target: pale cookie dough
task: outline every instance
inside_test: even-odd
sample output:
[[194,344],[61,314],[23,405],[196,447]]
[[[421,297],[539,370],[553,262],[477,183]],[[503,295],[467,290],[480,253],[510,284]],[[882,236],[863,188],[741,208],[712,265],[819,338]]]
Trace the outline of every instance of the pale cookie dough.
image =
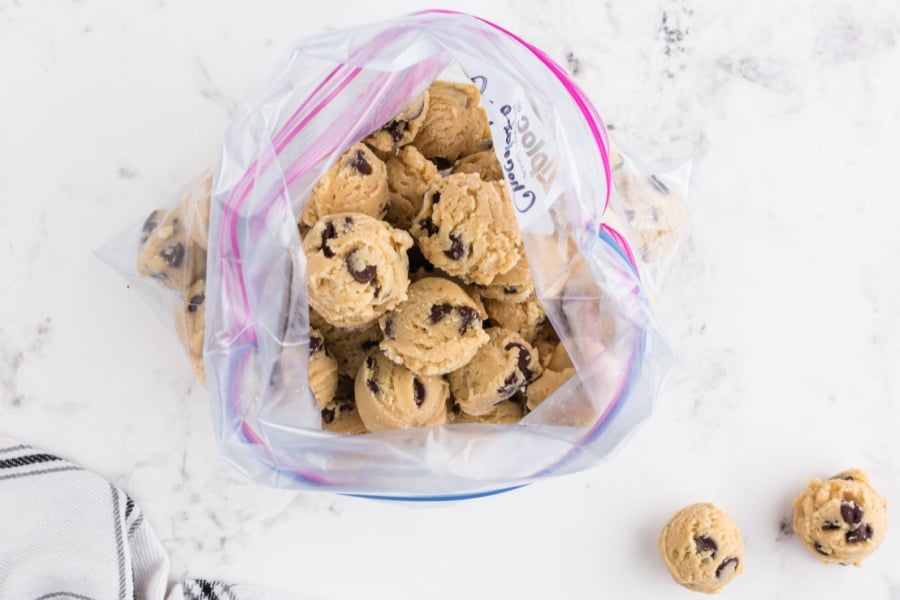
[[309,338],[308,385],[317,402],[320,410],[325,408],[334,399],[338,383],[338,368],[337,361],[329,354],[324,337],[321,332],[311,328]]
[[872,486],[866,474],[856,469],[840,473],[825,481],[814,479],[810,481],[808,488],[793,501],[794,513],[793,528],[805,546],[823,562],[860,565],[863,560],[876,550],[884,538],[887,530],[886,502]]
[[325,320],[336,327],[353,328],[365,326],[406,299],[409,281],[407,251],[412,245],[412,240],[407,232],[391,228],[388,224],[360,213],[340,213],[323,218],[309,232],[303,242],[303,248],[307,258],[308,302]]
[[517,391],[540,375],[542,371],[537,352],[516,333],[497,327],[486,330],[490,340],[480,348],[470,363],[448,375],[452,395],[454,400],[465,413],[475,416],[486,415],[498,404],[512,397]]
[[429,95],[427,91],[405,109],[398,114],[380,129],[364,140],[369,145],[379,151],[387,154],[394,153],[414,140],[426,119],[429,105]]
[[491,148],[491,136],[486,113],[480,106],[480,93],[474,85],[440,81],[435,81],[429,89],[429,105],[425,120],[413,143],[426,157],[449,166],[460,157]]
[[671,253],[675,248],[680,240],[685,218],[685,210],[680,198],[655,176],[645,177],[624,170],[615,172],[614,180],[625,215],[634,238],[637,253],[647,262],[653,262]]
[[186,348],[194,371],[201,383],[205,386],[205,371],[203,359],[203,353],[205,337],[205,280],[199,279],[185,290],[183,296],[183,302],[176,311],[175,320],[176,331]]
[[321,409],[322,429],[329,432],[350,435],[360,435],[368,432],[359,415],[353,395],[354,382],[352,378],[340,377],[337,390],[334,399]]
[[449,373],[468,363],[489,339],[482,326],[482,316],[473,300],[457,284],[445,279],[428,277],[409,285],[408,298],[395,309],[379,319],[379,324],[385,337],[379,346],[392,361],[403,364],[416,373],[427,375],[437,375]]
[[154,278],[170,289],[181,291],[198,278],[205,276],[206,264],[206,251],[202,246],[190,242],[187,230],[187,225],[181,209],[176,209],[169,212],[157,210],[150,214],[142,226],[140,249],[137,262],[138,275]]
[[527,386],[525,393],[526,399],[526,406],[528,410],[534,410],[554,392],[574,376],[576,372],[574,368],[566,368],[560,371],[545,368],[541,376]]
[[744,569],[744,545],[739,528],[729,515],[709,503],[699,503],[687,507],[676,513],[663,528],[658,539],[659,552],[667,568],[675,581],[686,588],[710,594],[718,592]]
[[438,268],[469,283],[484,285],[490,284],[496,276],[511,270],[519,260],[523,246],[508,188],[501,182],[483,182],[476,174],[459,174],[448,176],[432,183],[425,195],[423,205],[410,230],[425,257]]
[[326,215],[349,212],[360,213],[380,219],[387,213],[389,197],[386,166],[365,144],[360,143],[349,148],[315,185],[311,191],[301,217],[301,224],[312,226]]
[[524,250],[520,250],[519,258],[513,268],[505,273],[496,276],[490,284],[485,286],[480,286],[480,293],[483,298],[516,303],[526,301],[534,292],[534,288],[530,268]]
[[504,175],[500,164],[493,149],[489,149],[466,156],[456,161],[453,167],[452,173],[475,173],[479,175],[483,181],[500,181],[504,179]]
[[391,361],[381,352],[375,352],[366,358],[357,375],[355,383],[356,404],[361,418],[369,431],[377,432],[421,426],[444,424],[447,420],[447,401],[449,397],[448,385],[441,376],[417,375],[404,366]]
[[337,361],[340,374],[354,378],[366,356],[376,349],[383,337],[377,321],[369,325],[358,329],[350,329],[332,328],[325,336],[329,352],[334,356]]
[[508,302],[488,299],[484,299],[484,305],[489,317],[493,323],[505,328],[515,331],[530,343],[534,341],[547,319],[542,307],[535,297],[531,296],[523,302]]
[[493,407],[485,414],[477,416],[470,415],[462,411],[458,404],[454,404],[450,413],[449,422],[458,424],[469,423],[510,424],[517,423],[524,415],[524,408],[521,403],[510,399],[501,402]]
[[395,156],[388,158],[385,162],[388,180],[390,203],[385,219],[394,226],[401,229],[408,229],[412,226],[413,220],[421,209],[425,192],[432,181],[440,177],[435,165],[427,159],[413,146],[406,146]]

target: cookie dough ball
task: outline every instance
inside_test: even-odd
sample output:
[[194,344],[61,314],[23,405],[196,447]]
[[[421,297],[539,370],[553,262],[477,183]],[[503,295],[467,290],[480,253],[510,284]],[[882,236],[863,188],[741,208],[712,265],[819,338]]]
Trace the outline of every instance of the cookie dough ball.
[[480,93],[474,85],[440,81],[436,81],[429,87],[429,100],[426,118],[413,143],[425,156],[438,162],[451,164],[460,157],[491,148],[491,136],[486,113],[480,106]]
[[644,177],[627,171],[615,171],[614,180],[624,212],[635,241],[637,251],[644,261],[653,262],[671,253],[675,248],[680,240],[685,217],[684,207],[679,197],[671,191],[656,176]]
[[427,91],[405,109],[398,114],[380,129],[364,140],[368,145],[383,153],[392,153],[412,142],[419,132],[427,116],[429,101],[429,95]]
[[388,158],[385,162],[387,172],[390,200],[390,204],[385,219],[394,226],[401,229],[408,229],[412,226],[413,220],[421,209],[424,195],[430,183],[439,177],[436,166],[422,155],[414,146],[406,146],[395,156]]
[[340,213],[323,218],[309,232],[303,242],[303,248],[307,258],[308,296],[309,305],[333,326],[345,328],[356,328],[365,326],[406,299],[409,281],[407,251],[413,245],[409,233],[391,228],[388,224],[360,213]]
[[499,403],[510,398],[521,388],[541,374],[542,370],[536,350],[514,332],[495,327],[487,330],[489,341],[480,348],[470,363],[450,373],[448,378],[452,395],[455,401],[465,413],[476,416],[487,414]]
[[365,144],[359,143],[349,148],[315,185],[311,191],[301,217],[301,223],[311,226],[327,215],[349,212],[361,213],[379,219],[387,212],[389,201],[386,166]]
[[500,424],[510,424],[517,423],[524,415],[524,408],[522,403],[510,399],[501,402],[490,409],[487,413],[477,416],[470,415],[462,410],[458,404],[454,404],[450,414],[450,423],[477,423]]
[[663,528],[658,539],[658,547],[662,558],[675,581],[686,588],[706,593],[717,593],[744,569],[744,546],[740,531],[729,515],[711,504],[699,503],[687,507],[676,513]]
[[493,149],[489,149],[466,156],[458,160],[454,163],[452,173],[474,173],[479,175],[483,181],[500,181],[504,180],[503,172],[500,164]]
[[540,304],[535,297],[531,296],[523,302],[508,302],[488,299],[484,299],[484,306],[492,322],[502,327],[516,332],[530,343],[534,341],[546,321],[546,316]]
[[357,407],[363,422],[369,431],[375,432],[429,425],[445,424],[447,420],[447,403],[449,392],[447,384],[442,377],[415,374],[404,366],[391,361],[381,352],[375,352],[366,358],[357,375],[355,383],[355,392]]
[[309,347],[308,380],[309,387],[315,398],[320,409],[324,409],[334,398],[336,393],[339,375],[337,361],[331,356],[326,347],[325,339],[321,332],[311,328],[309,336]]
[[394,310],[380,318],[379,322],[384,338],[379,347],[394,362],[403,364],[416,373],[424,375],[442,375],[458,369],[469,362],[489,339],[482,326],[483,316],[475,303],[460,286],[446,279],[430,277],[419,280],[409,286],[407,299]]
[[182,304],[179,305],[176,311],[175,322],[176,331],[188,352],[192,367],[199,380],[205,387],[205,369],[203,359],[205,336],[205,280],[199,279],[192,284],[184,291]]
[[476,174],[455,174],[434,182],[425,194],[422,208],[416,217],[410,230],[425,257],[438,268],[468,283],[488,285],[499,275],[510,271],[519,260],[523,246],[508,188],[501,182],[483,182]]
[[861,561],[876,550],[884,538],[887,529],[886,502],[872,486],[866,474],[856,469],[840,473],[825,481],[814,479],[810,481],[808,488],[793,501],[794,513],[793,528],[807,548],[823,562],[860,565]]
[[354,398],[354,379],[341,376],[338,380],[338,384],[334,399],[321,409],[322,429],[326,431],[348,435],[360,435],[368,432],[360,417]]
[[541,376],[527,386],[525,394],[526,398],[526,405],[528,410],[534,410],[554,392],[568,381],[576,372],[574,368],[566,368],[560,371],[545,368]]
[[340,374],[354,378],[364,360],[372,351],[376,349],[383,337],[377,321],[369,325],[358,329],[344,329],[336,328],[326,337],[328,348],[337,361]]
[[201,246],[190,241],[186,221],[180,208],[169,212],[158,210],[152,212],[143,224],[137,266],[139,275],[156,279],[168,288],[178,291],[182,291],[197,279],[205,276],[206,266],[206,250]]
[[497,275],[489,285],[480,287],[480,293],[483,298],[515,303],[523,302],[534,294],[534,290],[531,271],[523,249],[512,269],[503,274]]

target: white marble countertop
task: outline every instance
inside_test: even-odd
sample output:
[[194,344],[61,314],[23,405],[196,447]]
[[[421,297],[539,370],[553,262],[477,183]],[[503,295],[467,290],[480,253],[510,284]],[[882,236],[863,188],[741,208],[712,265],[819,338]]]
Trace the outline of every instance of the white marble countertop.
[[127,284],[91,251],[174,194],[182,183],[208,164],[236,99],[294,40],[324,30],[424,8],[417,3],[326,2],[310,7],[290,2],[36,2],[0,1],[0,432],[79,461],[125,488],[142,506],[172,558],[172,580],[190,576],[263,584],[320,598],[387,597],[391,598],[691,598],[671,582],[656,554],[655,538],[665,519],[687,502],[713,501],[732,513],[746,539],[746,572],[723,593],[730,598],[900,598],[900,525],[862,569],[821,565],[779,526],[806,480],[856,465],[867,470],[893,507],[900,504],[900,266],[898,159],[900,155],[900,17],[893,2],[783,2],[723,3],[712,0],[610,1],[595,6],[538,2],[457,3],[515,31],[567,66],[623,140],[650,160],[694,157],[691,233],[659,299],[659,313],[678,359],[653,416],[609,462],[593,470],[483,499],[426,508],[265,488],[246,480],[217,455],[206,400],[175,338]]

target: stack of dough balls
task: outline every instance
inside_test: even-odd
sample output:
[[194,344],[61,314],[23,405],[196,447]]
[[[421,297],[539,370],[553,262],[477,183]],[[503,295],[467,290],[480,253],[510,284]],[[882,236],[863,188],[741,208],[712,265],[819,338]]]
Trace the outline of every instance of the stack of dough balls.
[[366,139],[345,151],[313,188],[298,223],[306,256],[311,329],[309,383],[321,411],[323,429],[347,435],[450,423],[515,423],[576,372],[536,297],[510,194],[493,150],[488,122],[475,85],[436,81],[419,99]]

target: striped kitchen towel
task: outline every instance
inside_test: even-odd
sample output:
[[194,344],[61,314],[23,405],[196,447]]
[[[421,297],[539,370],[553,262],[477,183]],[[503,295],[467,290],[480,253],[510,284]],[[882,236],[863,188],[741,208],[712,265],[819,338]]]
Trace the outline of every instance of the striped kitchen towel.
[[15,600],[286,600],[286,596],[267,591],[203,580],[184,581],[167,592],[169,561],[158,539],[130,497],[103,478],[61,458],[0,436],[0,600]]

